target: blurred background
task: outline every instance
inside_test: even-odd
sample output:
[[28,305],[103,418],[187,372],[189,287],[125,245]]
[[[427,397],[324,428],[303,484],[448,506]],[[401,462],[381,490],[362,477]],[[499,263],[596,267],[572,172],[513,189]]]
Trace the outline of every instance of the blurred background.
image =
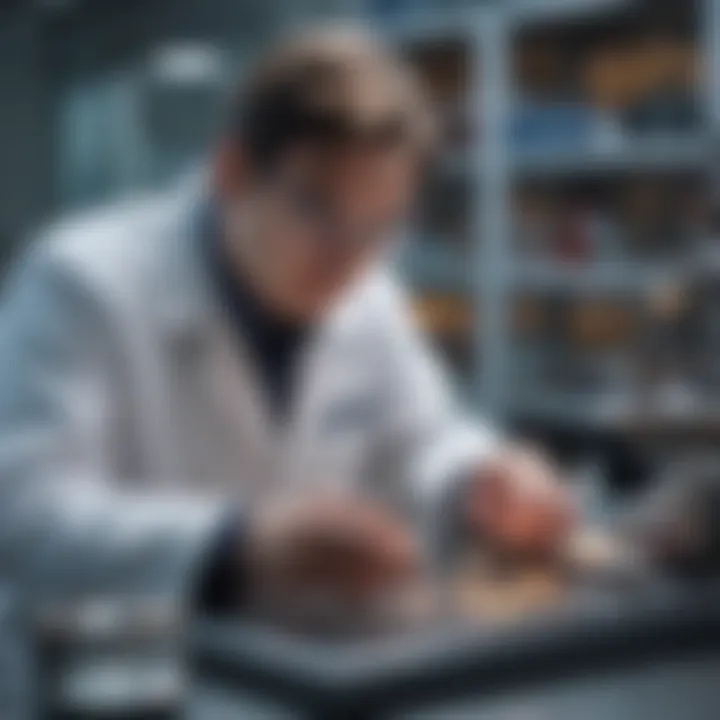
[[[685,457],[720,453],[720,173],[720,0],[226,0],[0,0],[0,267],[5,269],[36,229],[68,215],[168,185],[202,160],[222,119],[228,91],[251,59],[281,32],[319,20],[359,19],[387,36],[412,61],[426,81],[441,119],[443,144],[397,262],[412,291],[417,318],[452,366],[460,395],[472,406],[506,426],[548,445],[569,464],[592,496],[638,491],[671,462]],[[113,665],[104,680],[119,703],[143,689],[144,666],[123,685]],[[677,691],[669,684],[664,695],[652,690],[657,708]],[[616,709],[595,705],[596,718],[618,717]],[[98,674],[88,674],[81,687],[99,688]],[[524,712],[501,717],[541,717]]]
[[0,7],[0,243],[4,265],[34,229],[67,214],[167,184],[201,159],[220,120],[228,89],[249,59],[281,31],[317,20],[358,18],[390,37],[417,67],[429,86],[442,121],[444,145],[398,263],[413,289],[417,315],[453,367],[462,397],[494,418],[547,443],[597,484],[632,490],[675,456],[713,450],[720,434],[720,316],[714,310],[720,287],[719,211],[713,204],[717,125],[720,118],[720,2],[716,0],[299,0],[5,0]]

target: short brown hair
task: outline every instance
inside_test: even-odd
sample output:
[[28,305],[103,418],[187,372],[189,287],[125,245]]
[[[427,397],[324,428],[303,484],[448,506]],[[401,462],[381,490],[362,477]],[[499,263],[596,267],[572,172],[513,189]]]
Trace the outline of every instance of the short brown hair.
[[300,34],[276,47],[254,67],[237,92],[232,114],[232,135],[256,168],[265,169],[292,146],[308,143],[323,146],[347,143],[363,143],[373,147],[408,143],[422,155],[432,146],[433,124],[424,93],[410,67],[375,37],[357,28],[331,28],[325,27]]

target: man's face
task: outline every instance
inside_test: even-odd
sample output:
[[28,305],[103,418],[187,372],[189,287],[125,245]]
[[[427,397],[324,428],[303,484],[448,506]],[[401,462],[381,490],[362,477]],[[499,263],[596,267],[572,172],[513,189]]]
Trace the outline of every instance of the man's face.
[[309,149],[292,152],[266,177],[248,182],[242,197],[233,201],[240,222],[230,224],[230,240],[237,248],[256,288],[277,312],[297,320],[311,320],[322,314],[345,288],[384,250],[406,211],[413,192],[417,171],[416,162],[405,148],[385,149],[358,148],[332,152]]

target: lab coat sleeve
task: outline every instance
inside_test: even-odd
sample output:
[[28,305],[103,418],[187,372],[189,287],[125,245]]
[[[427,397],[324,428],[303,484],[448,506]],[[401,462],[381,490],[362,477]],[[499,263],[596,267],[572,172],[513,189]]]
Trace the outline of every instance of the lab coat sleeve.
[[185,497],[171,491],[153,493],[144,478],[131,485],[111,475],[106,451],[113,410],[109,378],[107,329],[94,301],[71,275],[38,249],[9,283],[0,317],[0,548],[5,576],[28,597],[52,606],[53,602],[150,595],[179,603],[189,597],[196,569],[221,522],[222,509],[214,501]]
[[459,400],[446,372],[435,351],[413,321],[409,305],[401,289],[394,283],[388,291],[388,302],[384,317],[388,334],[387,345],[390,350],[390,383],[387,394],[387,405],[391,428],[388,434],[397,446],[405,476],[419,505],[433,512],[445,502],[452,490],[483,462],[499,442],[500,433],[486,422],[470,415]]

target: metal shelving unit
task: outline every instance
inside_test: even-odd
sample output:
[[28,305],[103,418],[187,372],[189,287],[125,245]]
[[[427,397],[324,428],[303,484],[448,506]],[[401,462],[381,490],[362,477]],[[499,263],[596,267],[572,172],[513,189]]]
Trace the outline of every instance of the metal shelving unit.
[[700,85],[703,125],[697,132],[663,136],[653,133],[647,137],[606,139],[597,145],[564,150],[521,151],[514,147],[509,137],[514,107],[513,51],[518,33],[534,26],[565,25],[568,32],[599,19],[620,19],[639,5],[635,0],[591,0],[581,3],[528,0],[511,3],[499,3],[474,10],[413,14],[409,18],[397,17],[384,25],[385,31],[402,44],[437,44],[451,38],[464,42],[472,70],[466,97],[474,130],[482,127],[482,139],[476,131],[465,152],[451,154],[444,171],[462,175],[471,187],[469,246],[462,250],[420,242],[406,254],[405,266],[418,291],[431,290],[466,295],[473,308],[473,396],[492,417],[501,421],[525,411],[551,422],[558,418],[571,418],[574,426],[585,429],[626,426],[633,410],[626,402],[618,404],[607,397],[581,397],[568,404],[559,395],[552,403],[514,396],[513,359],[517,352],[513,335],[511,305],[517,293],[561,292],[571,297],[604,296],[615,299],[636,297],[658,286],[682,279],[687,269],[683,263],[616,261],[578,268],[518,258],[513,245],[512,195],[517,183],[531,181],[544,183],[605,176],[610,182],[636,174],[703,173],[714,156],[715,131],[720,121],[720,0],[699,0],[698,41],[703,70]]

